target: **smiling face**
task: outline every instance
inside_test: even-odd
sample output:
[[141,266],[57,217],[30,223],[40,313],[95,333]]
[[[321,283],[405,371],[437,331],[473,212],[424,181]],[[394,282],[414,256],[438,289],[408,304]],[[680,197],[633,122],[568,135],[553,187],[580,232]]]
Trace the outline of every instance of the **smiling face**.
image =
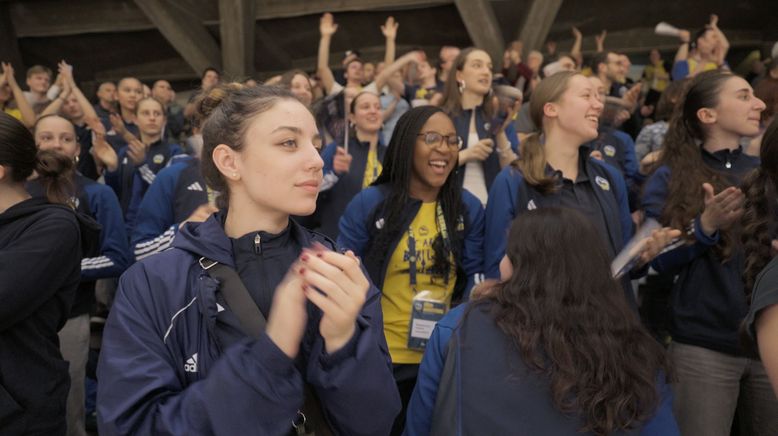
[[481,96],[485,96],[491,88],[492,82],[492,62],[490,57],[485,51],[479,50],[474,50],[466,56],[462,69],[456,72],[456,80],[460,83],[464,82],[465,86],[465,92],[471,92]]
[[[739,136],[753,137],[759,134],[761,113],[766,107],[763,101],[753,95],[753,90],[747,81],[737,76],[733,76],[725,81],[718,94],[718,102],[711,113],[713,117],[707,119],[701,116],[701,121],[712,129],[716,129]],[[705,111],[710,109],[706,108],[699,111]]]
[[62,154],[70,159],[74,159],[80,153],[80,149],[73,124],[69,121],[59,116],[48,116],[43,118],[37,123],[34,136],[36,144],[40,150],[52,150]]
[[296,74],[293,78],[290,85],[290,90],[305,106],[310,107],[313,98],[311,85],[309,80],[304,76],[300,74]]
[[357,130],[365,133],[372,134],[379,131],[383,122],[382,117],[382,113],[380,101],[378,96],[370,92],[364,92],[356,96],[354,103],[354,111],[349,117],[351,121],[355,126]]
[[161,133],[166,121],[163,107],[159,102],[151,98],[148,98],[141,101],[138,106],[137,117],[136,122],[141,133],[149,137],[158,137]]
[[244,147],[237,154],[235,165],[239,180],[230,182],[230,204],[235,205],[242,202],[252,203],[260,209],[282,214],[303,216],[311,214],[315,210],[317,197],[322,178],[323,162],[313,142],[319,137],[314,118],[309,110],[298,101],[289,99],[282,99],[268,110],[258,115],[250,122],[245,134]]
[[[420,192],[439,191],[457,164],[458,153],[459,149],[458,145],[452,145],[448,142],[450,138],[456,137],[456,130],[452,121],[445,113],[439,112],[431,116],[426,122],[417,136],[414,148],[410,186],[412,192]],[[430,139],[438,139],[429,143]]]
[[597,137],[599,117],[604,107],[598,97],[598,93],[590,80],[580,74],[576,74],[569,79],[566,89],[557,102],[548,102],[544,107],[544,115],[551,122],[549,126],[553,129],[558,129],[567,136],[576,138],[581,144]]

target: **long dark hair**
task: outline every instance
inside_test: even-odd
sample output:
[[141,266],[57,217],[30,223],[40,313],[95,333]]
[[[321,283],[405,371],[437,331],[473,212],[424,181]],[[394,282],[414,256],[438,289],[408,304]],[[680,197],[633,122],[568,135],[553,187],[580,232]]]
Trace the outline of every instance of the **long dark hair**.
[[23,184],[35,171],[49,202],[70,205],[74,194],[74,187],[72,180],[74,169],[74,163],[67,157],[52,150],[44,151],[38,151],[32,134],[23,124],[13,117],[4,113],[0,113],[0,165],[9,167],[12,182]]
[[[417,140],[417,136],[429,118],[438,113],[446,114],[439,108],[431,106],[422,106],[410,110],[401,116],[396,125],[393,135],[384,155],[382,172],[372,186],[389,185],[390,191],[382,209],[388,213],[385,218],[383,228],[379,229],[368,251],[368,256],[376,260],[378,265],[382,265],[389,253],[391,244],[404,230],[402,216],[409,200],[409,189],[413,164],[414,150]],[[461,190],[457,184],[455,171],[451,172],[441,188],[438,197],[448,231],[450,244],[446,245],[440,233],[433,243],[434,261],[431,269],[433,276],[445,278],[450,273],[452,265],[449,260],[453,253],[454,259],[459,259],[459,238],[457,230],[459,220],[463,213]]]
[[743,227],[741,239],[747,254],[745,263],[744,280],[746,294],[750,297],[756,277],[771,259],[771,246],[772,236],[778,225],[775,218],[778,204],[778,152],[778,118],[775,118],[766,130],[762,139],[760,151],[761,165],[744,181],[742,189],[745,195],[745,210],[742,222]]
[[[685,229],[690,221],[704,210],[704,192],[701,185],[706,182],[714,187],[715,193],[732,186],[732,182],[723,174],[712,169],[704,163],[700,149],[706,138],[706,134],[696,112],[703,108],[712,108],[718,105],[720,92],[726,81],[734,77],[731,73],[720,70],[713,70],[698,74],[690,81],[686,90],[680,101],[682,105],[675,111],[670,121],[663,145],[663,151],[658,166],[667,165],[671,174],[668,187],[668,194],[661,218],[662,224],[679,229]],[[726,260],[730,258],[737,243],[737,238],[732,230],[721,230],[720,241],[714,249],[721,259]],[[690,241],[694,240],[694,235],[684,235]]]
[[512,224],[505,253],[513,266],[513,274],[484,297],[499,328],[512,339],[528,368],[550,379],[552,400],[558,409],[564,413],[581,417],[584,422],[581,431],[602,435],[639,426],[653,415],[659,402],[656,380],[662,372],[668,375],[664,349],[646,331],[624,297],[622,287],[611,277],[609,256],[602,239],[589,219],[573,209],[551,207],[537,209],[520,215]]

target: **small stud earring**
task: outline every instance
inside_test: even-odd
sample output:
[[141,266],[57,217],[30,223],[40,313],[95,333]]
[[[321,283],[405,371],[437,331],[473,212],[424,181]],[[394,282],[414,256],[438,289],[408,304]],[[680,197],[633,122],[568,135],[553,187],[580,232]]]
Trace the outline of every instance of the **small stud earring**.
[[238,178],[238,173],[233,173],[233,178]]

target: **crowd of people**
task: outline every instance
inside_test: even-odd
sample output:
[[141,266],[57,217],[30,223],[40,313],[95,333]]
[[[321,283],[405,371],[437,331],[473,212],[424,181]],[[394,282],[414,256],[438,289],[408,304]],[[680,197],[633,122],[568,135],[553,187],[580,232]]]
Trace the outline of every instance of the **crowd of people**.
[[78,88],[76,69],[63,60],[52,70],[40,64],[27,69],[26,92],[17,83],[13,66],[3,62],[0,78],[0,379],[0,434],[86,434],[87,427],[102,434],[296,434],[391,435],[524,434],[776,435],[778,423],[778,241],[778,42],[760,75],[735,75],[727,64],[729,44],[714,14],[699,32],[683,31],[672,63],[653,49],[641,78],[629,78],[630,57],[606,48],[606,31],[596,36],[598,51],[585,60],[578,28],[570,52],[558,52],[555,44],[525,53],[521,40],[509,43],[501,60],[476,47],[442,46],[436,60],[419,50],[395,56],[399,25],[391,16],[380,28],[386,43],[385,57],[376,63],[348,50],[339,69],[330,68],[330,44],[339,27],[330,13],[322,15],[316,71],[292,70],[258,84],[256,80],[225,81],[217,69],[207,68],[188,101],[181,101],[165,79],[146,84],[133,77],[100,84],[93,102]]

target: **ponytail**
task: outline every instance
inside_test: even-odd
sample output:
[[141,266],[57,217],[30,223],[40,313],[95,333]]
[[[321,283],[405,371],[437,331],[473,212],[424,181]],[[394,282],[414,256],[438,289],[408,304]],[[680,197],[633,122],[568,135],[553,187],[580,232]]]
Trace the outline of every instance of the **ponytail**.
[[75,193],[73,181],[74,169],[74,162],[65,156],[52,150],[38,151],[35,162],[35,172],[49,202],[54,203],[72,206],[72,199]]
[[544,195],[552,193],[557,189],[556,180],[552,177],[546,176],[546,167],[547,161],[545,155],[544,147],[541,141],[540,133],[536,132],[526,138],[521,144],[521,149],[520,158],[511,164],[520,170],[526,183],[534,188]]

